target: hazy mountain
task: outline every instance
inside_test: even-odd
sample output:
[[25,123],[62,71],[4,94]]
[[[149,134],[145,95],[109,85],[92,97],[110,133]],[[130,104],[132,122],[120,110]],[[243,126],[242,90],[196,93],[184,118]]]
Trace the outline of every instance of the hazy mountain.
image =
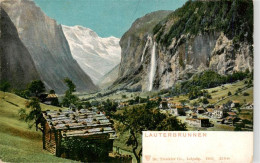
[[121,59],[121,49],[119,45],[119,38],[112,37],[104,38],[99,37],[94,31],[88,28],[77,26],[71,27],[62,25],[62,27],[69,44],[73,58],[77,61],[80,66],[90,77],[94,83],[98,83],[99,80],[107,73],[112,70],[115,66],[119,64]]
[[[169,88],[179,80],[187,80],[194,74],[210,69],[222,74],[230,74],[236,71],[244,71],[247,69],[252,71],[253,67],[253,1],[188,1],[184,6],[171,13],[167,16],[159,16],[162,12],[154,12],[136,20],[131,27],[120,40],[120,44],[122,51],[122,57],[119,70],[119,76],[114,86],[126,87],[138,90],[152,90]],[[158,22],[154,24],[150,22]]]
[[25,0],[1,0],[1,4],[2,6],[10,17],[16,28],[17,28],[19,37],[25,46],[28,50],[35,64],[37,70],[41,78],[45,84],[48,89],[53,89],[59,93],[63,93],[67,88],[63,81],[64,77],[69,77],[75,83],[77,87],[77,91],[94,91],[98,88],[93,84],[92,80],[88,77],[73,58],[67,41],[62,30],[62,27],[56,23],[56,21],[50,18],[43,13],[39,7],[37,7],[33,1]]
[[108,89],[115,81],[118,78],[119,66],[118,64],[117,66],[113,68],[113,69],[100,79],[99,84],[98,82],[98,86],[102,89]]
[[19,38],[17,31],[13,23],[10,19],[6,12],[4,11],[5,10],[0,8],[1,11],[0,16],[0,52],[0,81],[8,81],[11,85],[12,88],[21,89],[25,88],[28,83],[33,80],[38,79],[39,79],[39,76],[36,69],[33,61],[28,51]]

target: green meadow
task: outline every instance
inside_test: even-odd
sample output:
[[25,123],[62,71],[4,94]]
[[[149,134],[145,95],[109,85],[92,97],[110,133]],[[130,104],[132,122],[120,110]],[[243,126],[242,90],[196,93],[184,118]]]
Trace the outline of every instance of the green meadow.
[[[4,93],[0,92],[0,134],[0,159],[5,162],[71,162],[73,161],[57,157],[42,149],[42,139],[41,132],[35,130],[35,128],[29,129],[27,124],[24,122],[19,120],[18,112],[20,108],[24,108],[24,104],[26,100],[15,95],[10,93],[5,93],[5,97],[3,100]],[[52,110],[59,109],[56,107],[50,106],[41,104],[43,111],[48,109]]]

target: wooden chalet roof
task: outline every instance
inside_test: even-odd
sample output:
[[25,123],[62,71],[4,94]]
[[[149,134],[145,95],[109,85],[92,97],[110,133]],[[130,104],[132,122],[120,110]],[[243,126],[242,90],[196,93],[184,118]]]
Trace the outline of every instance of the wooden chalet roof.
[[105,114],[101,112],[97,111],[97,109],[90,110],[86,109],[80,109],[82,110],[71,111],[73,110],[59,111],[47,111],[43,112],[43,116],[49,126],[52,130],[60,130],[62,131],[62,135],[63,137],[72,136],[88,136],[101,135],[105,135],[109,134],[110,135],[110,139],[112,139],[116,138],[116,134],[111,121],[108,116],[105,116]]
[[211,108],[207,108],[207,112],[213,113],[214,111],[215,110]]
[[239,104],[241,102],[237,100],[233,100],[232,102],[236,104]]
[[196,109],[198,110],[203,110],[205,109],[200,107],[198,108]]
[[228,115],[232,116],[236,116],[237,114],[233,112],[227,112]]
[[46,98],[57,98],[57,95],[55,94],[48,94]]
[[177,105],[176,108],[179,109],[183,109],[184,107],[180,105]]

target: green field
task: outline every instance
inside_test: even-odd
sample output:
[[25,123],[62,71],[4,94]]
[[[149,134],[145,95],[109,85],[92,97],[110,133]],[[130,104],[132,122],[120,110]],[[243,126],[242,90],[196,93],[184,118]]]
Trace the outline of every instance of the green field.
[[[5,93],[5,99],[2,99],[3,95],[3,92],[0,92],[0,125],[1,123],[0,132],[0,160],[7,162],[71,162],[73,161],[54,156],[48,152],[42,149],[42,145],[41,132],[36,132],[34,128],[30,130],[25,122],[19,120],[18,111],[19,109],[24,107],[24,104],[26,100],[15,95],[10,93]],[[43,110],[49,109],[51,110],[55,109],[59,109],[56,107],[41,104]]]

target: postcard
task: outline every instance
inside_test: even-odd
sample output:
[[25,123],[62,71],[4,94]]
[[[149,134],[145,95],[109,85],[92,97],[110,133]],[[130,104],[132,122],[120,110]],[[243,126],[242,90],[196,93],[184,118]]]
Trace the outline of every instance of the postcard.
[[212,163],[216,162],[231,163],[251,163],[253,159],[254,103],[254,6],[253,0],[85,0],[0,0],[0,126],[0,162],[115,162],[138,163],[142,162],[167,163]]

